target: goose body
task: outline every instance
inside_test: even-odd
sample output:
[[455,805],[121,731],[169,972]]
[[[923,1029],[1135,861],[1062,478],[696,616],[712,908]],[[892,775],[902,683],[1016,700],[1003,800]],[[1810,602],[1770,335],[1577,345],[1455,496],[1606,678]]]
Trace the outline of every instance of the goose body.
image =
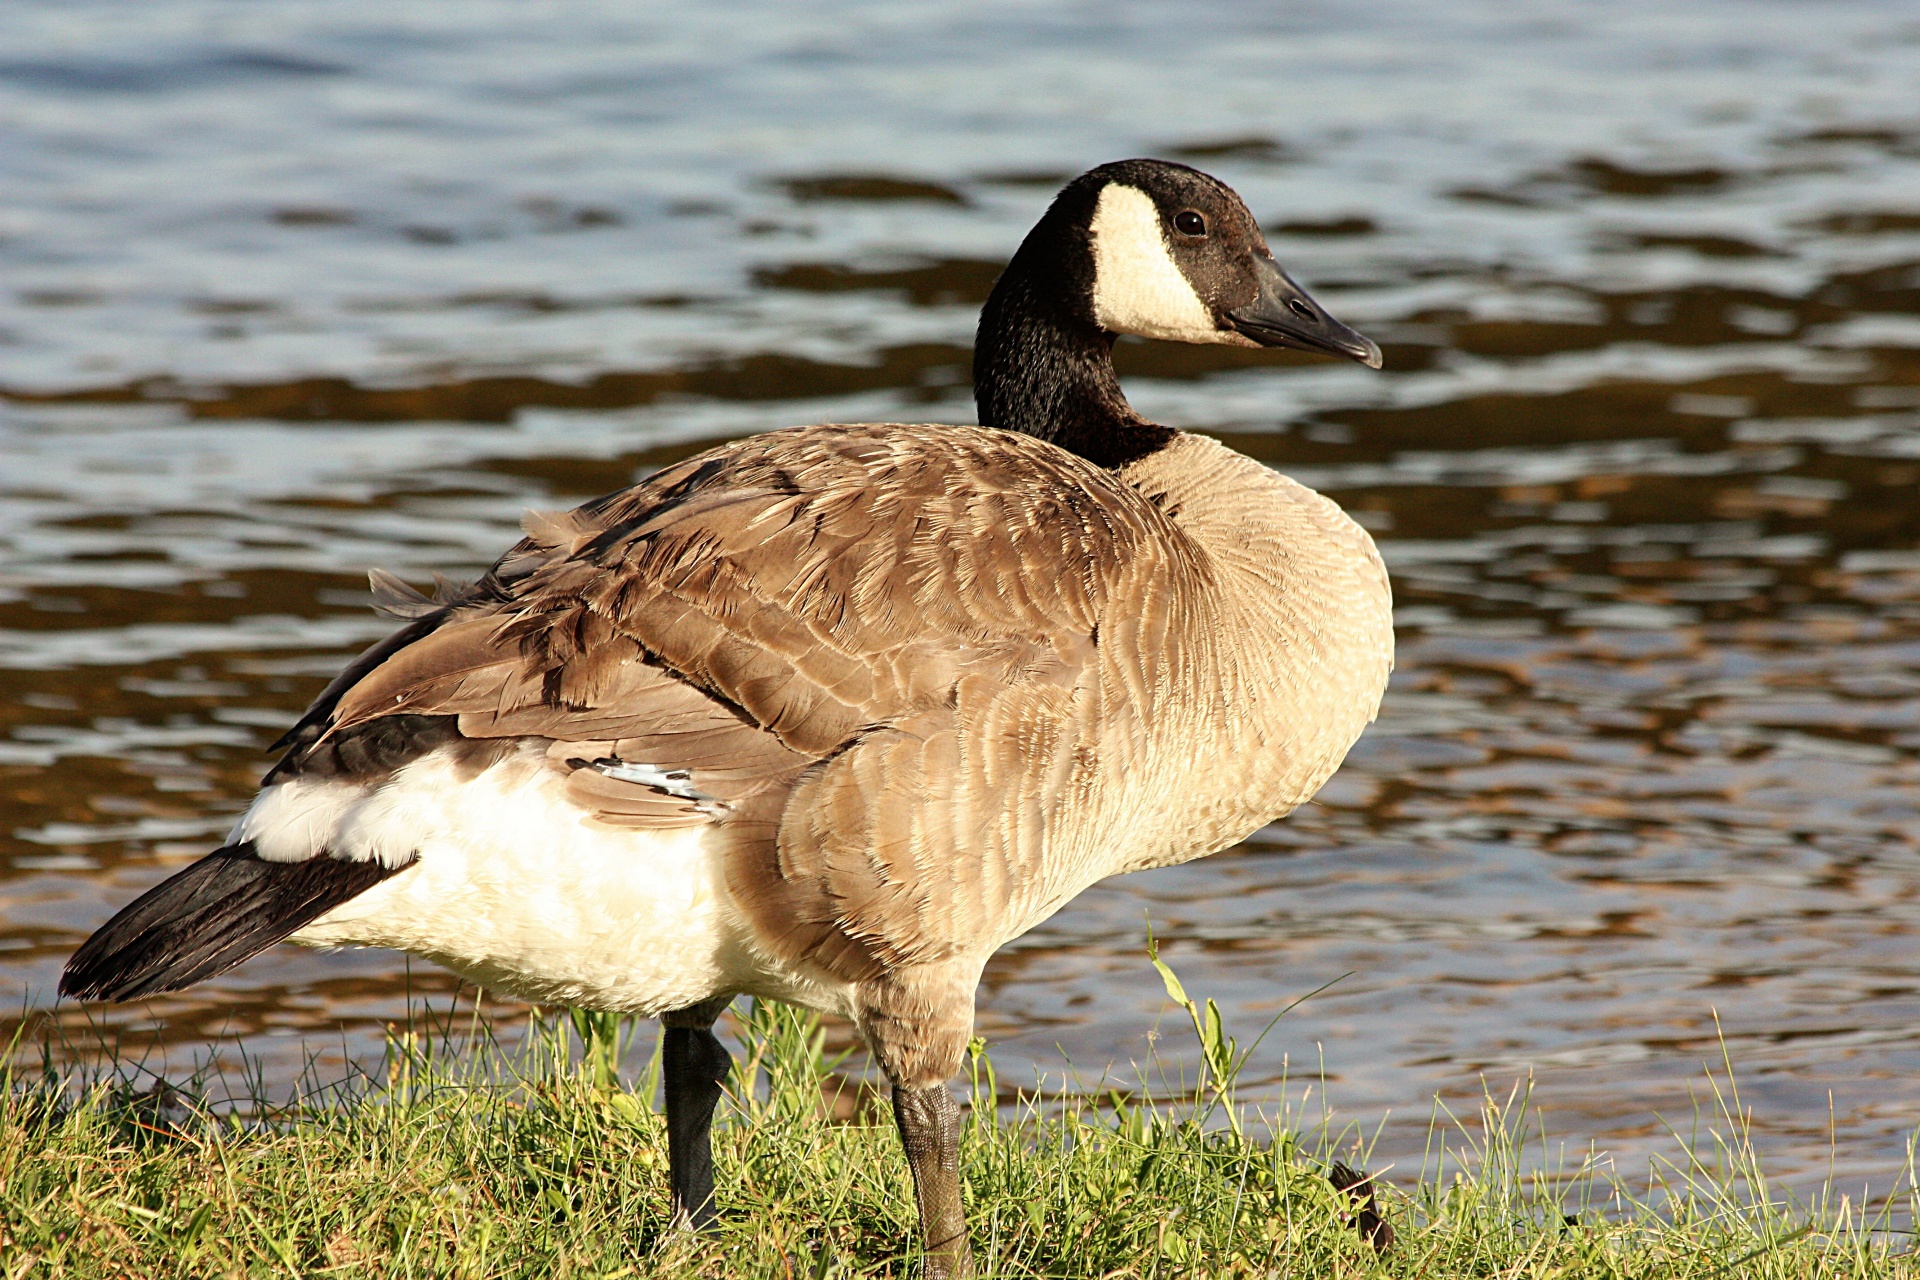
[[[790,1001],[854,1018],[894,1085],[935,1275],[965,1269],[946,1086],[971,1032],[973,992],[986,959],[1101,878],[1216,853],[1313,796],[1375,713],[1392,660],[1388,578],[1367,534],[1326,499],[1212,440],[1140,420],[1120,396],[1108,355],[1113,333],[1321,349],[1378,364],[1378,350],[1327,317],[1277,269],[1237,196],[1185,167],[1135,160],[1093,171],[1068,187],[1010,265],[983,317],[975,374],[984,425],[818,425],[768,433],[711,450],[572,512],[529,516],[525,537],[477,582],[434,602],[376,583],[407,625],[349,666],[283,741],[285,754],[223,848],[129,906],[76,953],[62,984],[70,993],[126,999],[200,980],[279,940],[398,947],[524,999],[666,1017],[670,1116],[718,1087],[710,1022],[736,994]],[[711,1213],[703,1115],[676,1128],[675,1197],[696,1221]]]
[[[1366,535],[1327,500],[1206,438],[1188,435],[1112,474],[1027,437],[967,428],[886,425],[773,432],[680,465],[604,506],[571,512],[508,554],[509,569],[430,617],[435,629],[375,668],[335,705],[306,765],[266,788],[228,840],[278,862],[330,856],[406,869],[302,927],[294,941],[390,946],[428,956],[492,989],[536,1000],[654,1015],[738,992],[855,1015],[854,985],[910,964],[982,963],[1099,878],[1202,856],[1231,844],[1312,796],[1372,714],[1390,657],[1385,575]],[[370,712],[457,717],[458,739],[363,778],[336,764]],[[745,544],[734,556],[708,557],[730,537]],[[1228,637],[1271,637],[1248,652]],[[580,689],[555,706],[550,685]]]

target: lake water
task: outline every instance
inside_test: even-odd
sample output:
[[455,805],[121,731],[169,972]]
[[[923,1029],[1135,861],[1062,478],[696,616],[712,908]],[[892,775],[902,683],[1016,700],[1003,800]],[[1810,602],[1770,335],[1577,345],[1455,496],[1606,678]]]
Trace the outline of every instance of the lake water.
[[[1774,1171],[1889,1187],[1920,1115],[1920,13],[1903,0],[1462,3],[774,5],[221,3],[11,5],[0,13],[0,988],[19,1009],[48,1006],[63,957],[119,904],[213,845],[248,799],[270,742],[347,657],[390,626],[366,609],[365,570],[472,575],[514,537],[520,511],[588,498],[724,438],[816,419],[969,420],[968,342],[992,276],[1064,177],[1134,153],[1188,158],[1240,189],[1293,274],[1387,350],[1386,372],[1273,354],[1124,343],[1123,376],[1138,408],[1213,434],[1332,494],[1373,529],[1396,576],[1401,659],[1380,720],[1317,802],[1228,855],[1098,886],[993,962],[979,1010],[1004,1080],[1103,1068],[1184,1046],[1143,950],[1147,917],[1185,980],[1248,1035],[1295,999],[1249,1071],[1258,1097],[1289,1085],[1370,1130],[1390,1112],[1380,1162],[1417,1151],[1436,1094],[1457,1110],[1529,1076],[1553,1138],[1610,1152],[1624,1171],[1673,1146],[1725,1045]],[[452,981],[389,953],[277,950],[200,989],[126,1009],[60,1009],[67,1027],[162,1043],[173,1064],[240,1040],[282,1081],[307,1057],[376,1059],[382,1025]]]

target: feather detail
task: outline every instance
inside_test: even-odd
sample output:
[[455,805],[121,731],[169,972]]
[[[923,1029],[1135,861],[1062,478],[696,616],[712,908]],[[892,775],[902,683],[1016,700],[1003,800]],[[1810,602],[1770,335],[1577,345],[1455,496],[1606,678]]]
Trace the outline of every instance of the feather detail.
[[367,572],[375,610],[387,616],[402,620],[420,619],[441,607],[439,603],[416,590],[395,575],[383,569],[373,568]]
[[434,590],[430,598],[385,569],[374,568],[367,571],[375,611],[397,619],[410,620],[425,617],[461,601],[470,592],[469,584],[460,583],[437,572],[433,574]]

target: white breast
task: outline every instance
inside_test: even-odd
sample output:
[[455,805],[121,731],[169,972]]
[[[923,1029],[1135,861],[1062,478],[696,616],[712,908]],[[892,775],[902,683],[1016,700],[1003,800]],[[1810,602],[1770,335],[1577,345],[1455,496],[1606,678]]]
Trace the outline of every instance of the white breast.
[[272,860],[334,855],[412,865],[300,930],[292,940],[311,945],[370,945],[396,948],[436,961],[490,990],[530,1000],[653,1015],[738,991],[845,1013],[850,992],[772,963],[758,952],[724,885],[720,831],[713,825],[662,831],[620,829],[598,823],[564,797],[564,779],[531,750],[470,776],[442,752],[415,760],[378,786],[296,780],[265,790],[234,832]]

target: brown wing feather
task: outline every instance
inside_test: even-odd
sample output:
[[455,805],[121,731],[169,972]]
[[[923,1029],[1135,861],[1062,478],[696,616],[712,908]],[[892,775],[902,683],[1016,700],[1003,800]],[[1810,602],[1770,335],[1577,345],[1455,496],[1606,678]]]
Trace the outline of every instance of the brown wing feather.
[[[1168,562],[1182,538],[1148,501],[1091,464],[1028,437],[961,427],[813,427],[769,434],[711,451],[571,513],[529,517],[527,537],[413,641],[385,654],[308,718],[328,734],[393,714],[456,716],[462,736],[548,738],[557,768],[610,756],[690,772],[694,787],[735,807],[718,822],[730,835],[728,883],[772,950],[852,979],[992,947],[1003,924],[1062,888],[1042,864],[1062,803],[1104,753],[1121,752],[1157,690],[1141,672],[1117,682],[1101,675],[1100,627],[1125,626],[1151,642],[1168,634],[1153,585],[1200,567]],[[715,820],[684,799],[575,767],[568,791],[602,820],[632,827]]]

